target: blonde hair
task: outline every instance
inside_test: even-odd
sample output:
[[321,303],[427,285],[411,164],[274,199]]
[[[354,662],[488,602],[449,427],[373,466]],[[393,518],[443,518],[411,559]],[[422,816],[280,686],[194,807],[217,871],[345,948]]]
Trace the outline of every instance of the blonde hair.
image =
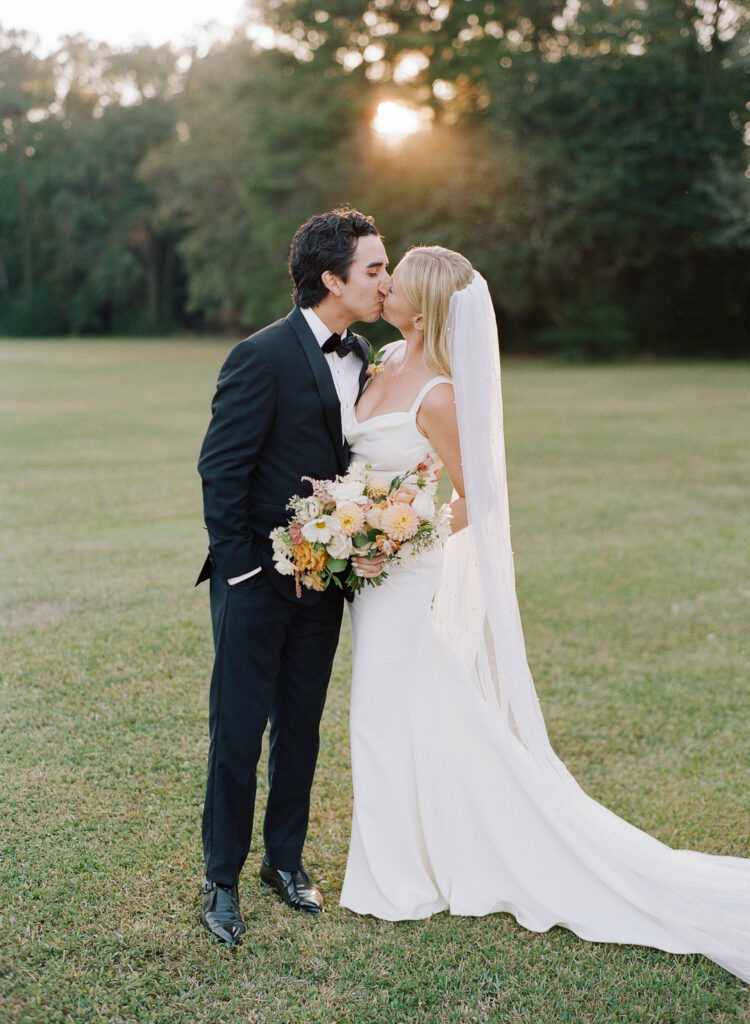
[[434,245],[415,247],[407,251],[399,265],[399,282],[407,299],[415,311],[421,312],[424,323],[423,343],[425,363],[437,374],[450,376],[450,354],[446,334],[446,327],[451,295],[471,283],[474,271],[469,261],[459,253],[441,246]]

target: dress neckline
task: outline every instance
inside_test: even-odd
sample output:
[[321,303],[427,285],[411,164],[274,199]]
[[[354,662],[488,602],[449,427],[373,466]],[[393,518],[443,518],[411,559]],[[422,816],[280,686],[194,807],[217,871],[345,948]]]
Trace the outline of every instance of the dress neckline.
[[[356,425],[362,426],[375,420],[395,416],[410,416],[418,409],[422,399],[435,383],[451,383],[450,378],[441,375],[437,375],[426,382],[419,391],[409,409],[396,411],[373,415],[361,420],[357,417],[356,408],[356,403],[352,410],[352,416]],[[390,352],[395,351],[396,347],[407,344],[404,338],[392,343],[393,347]],[[389,358],[391,353],[387,354],[386,359]]]
[[363,420],[359,420],[356,414],[356,405],[353,413],[353,417],[357,425],[362,426],[372,421],[390,416],[407,416],[411,413],[411,409],[403,411],[398,411],[389,413],[377,414],[368,417]]

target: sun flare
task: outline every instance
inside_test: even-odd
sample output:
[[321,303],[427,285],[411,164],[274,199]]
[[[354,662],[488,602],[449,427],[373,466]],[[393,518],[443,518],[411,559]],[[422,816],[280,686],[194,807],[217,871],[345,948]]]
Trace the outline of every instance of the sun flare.
[[372,125],[375,132],[387,139],[393,141],[401,140],[425,127],[425,116],[421,111],[393,101],[384,101],[379,104]]

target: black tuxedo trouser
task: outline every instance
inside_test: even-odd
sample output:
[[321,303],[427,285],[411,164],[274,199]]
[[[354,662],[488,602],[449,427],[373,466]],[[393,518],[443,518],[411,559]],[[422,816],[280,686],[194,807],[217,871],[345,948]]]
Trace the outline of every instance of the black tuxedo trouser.
[[203,843],[207,877],[221,885],[235,885],[250,848],[256,793],[256,771],[266,724],[270,721],[269,768],[269,793],[262,835],[270,863],[290,872],[299,868],[308,822],[311,790],[319,746],[319,727],[339,634],[343,607],[342,591],[331,585],[312,606],[280,596],[262,572],[231,587],[213,571],[211,577],[211,611],[215,650],[209,705],[210,740],[206,796],[203,815]]

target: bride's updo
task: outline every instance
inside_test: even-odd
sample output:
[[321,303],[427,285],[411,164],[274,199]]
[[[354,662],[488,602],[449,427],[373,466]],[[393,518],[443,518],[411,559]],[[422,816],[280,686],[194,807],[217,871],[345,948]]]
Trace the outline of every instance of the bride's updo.
[[415,247],[407,251],[399,265],[399,284],[413,309],[422,313],[424,324],[423,344],[425,363],[437,374],[451,376],[449,352],[446,335],[446,325],[451,295],[471,283],[474,272],[471,263],[458,252],[436,245]]

